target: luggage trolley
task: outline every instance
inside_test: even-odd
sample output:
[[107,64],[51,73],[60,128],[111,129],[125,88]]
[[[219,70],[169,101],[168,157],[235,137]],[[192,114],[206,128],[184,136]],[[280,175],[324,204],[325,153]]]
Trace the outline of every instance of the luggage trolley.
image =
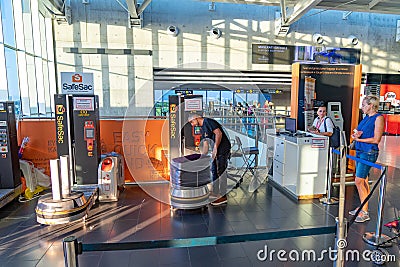
[[171,209],[189,209],[204,208],[209,202],[209,191],[208,186],[211,177],[210,168],[211,157],[208,155],[192,154],[186,156],[175,158],[171,160],[170,177],[170,201]]

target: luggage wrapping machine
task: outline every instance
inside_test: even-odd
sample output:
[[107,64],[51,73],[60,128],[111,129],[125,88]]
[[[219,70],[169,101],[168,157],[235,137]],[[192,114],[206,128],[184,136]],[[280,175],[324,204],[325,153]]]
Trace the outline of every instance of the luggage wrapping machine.
[[188,209],[202,208],[209,203],[209,192],[208,185],[211,179],[210,166],[212,157],[198,154],[201,134],[199,129],[194,129],[188,121],[189,115],[194,113],[201,115],[203,111],[202,104],[202,95],[169,95],[169,117],[170,141],[169,150],[170,172],[170,202],[171,208]]
[[199,154],[191,154],[191,155],[175,158],[171,160],[170,177],[170,185],[171,207],[183,209],[190,209],[203,207],[209,203],[209,191],[207,186],[210,182],[210,156],[207,156]]
[[100,159],[99,114],[99,103],[98,96],[92,95],[78,95],[54,94],[55,112],[56,136],[57,154],[60,159],[50,160],[52,187],[52,193],[43,195],[38,201],[36,209],[37,221],[42,224],[61,224],[71,222],[80,219],[85,219],[88,212],[98,197],[99,192],[97,182],[98,182],[97,171]]

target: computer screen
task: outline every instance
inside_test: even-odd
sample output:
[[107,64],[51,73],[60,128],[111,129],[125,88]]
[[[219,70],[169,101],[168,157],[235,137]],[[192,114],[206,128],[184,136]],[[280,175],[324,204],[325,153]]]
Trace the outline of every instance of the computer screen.
[[86,138],[94,138],[94,129],[86,129]]
[[331,111],[339,111],[339,105],[331,105]]
[[294,118],[285,118],[285,131],[287,131],[291,133],[295,133],[297,129],[296,124],[296,119]]

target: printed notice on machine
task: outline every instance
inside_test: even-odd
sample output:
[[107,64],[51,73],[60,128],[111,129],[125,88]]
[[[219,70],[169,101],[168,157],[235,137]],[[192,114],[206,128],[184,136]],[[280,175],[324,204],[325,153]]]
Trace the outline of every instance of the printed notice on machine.
[[74,100],[73,105],[73,109],[76,110],[80,110],[93,111],[94,109],[94,98],[92,97],[74,97],[73,100]]
[[185,104],[185,111],[202,111],[202,98],[193,98],[191,99],[186,99],[184,100]]
[[325,148],[326,146],[326,139],[322,138],[312,138],[311,143],[311,147],[314,148]]

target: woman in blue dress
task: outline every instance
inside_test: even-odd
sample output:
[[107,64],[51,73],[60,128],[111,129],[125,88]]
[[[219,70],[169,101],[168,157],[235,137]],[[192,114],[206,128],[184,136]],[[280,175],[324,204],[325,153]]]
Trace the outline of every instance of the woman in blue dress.
[[[362,112],[366,115],[353,132],[352,137],[355,141],[356,157],[368,161],[375,163],[378,157],[379,151],[378,145],[382,137],[384,129],[384,119],[382,115],[377,112],[379,107],[379,96],[369,95],[364,98],[362,102]],[[370,189],[368,179],[369,172],[371,167],[362,163],[356,162],[356,174],[355,183],[361,203],[364,201],[370,192]],[[368,209],[368,201],[362,209],[355,220],[355,222],[364,222],[370,220]],[[352,215],[355,215],[357,209],[348,212]]]

